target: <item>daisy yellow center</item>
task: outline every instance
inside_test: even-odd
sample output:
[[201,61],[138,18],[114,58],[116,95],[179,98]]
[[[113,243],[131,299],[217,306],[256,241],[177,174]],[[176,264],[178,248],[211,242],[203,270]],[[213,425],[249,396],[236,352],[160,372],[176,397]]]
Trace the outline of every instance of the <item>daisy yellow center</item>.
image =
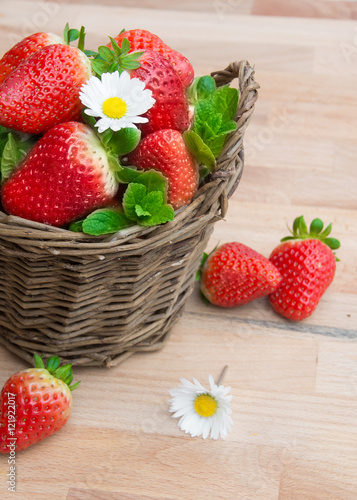
[[205,417],[209,417],[215,414],[217,410],[217,403],[215,399],[211,396],[208,394],[202,394],[198,396],[197,396],[194,402],[194,408],[197,413],[201,416]]
[[110,118],[118,119],[123,117],[125,114],[127,110],[127,105],[125,101],[119,97],[111,97],[106,99],[103,103],[102,107],[104,114]]

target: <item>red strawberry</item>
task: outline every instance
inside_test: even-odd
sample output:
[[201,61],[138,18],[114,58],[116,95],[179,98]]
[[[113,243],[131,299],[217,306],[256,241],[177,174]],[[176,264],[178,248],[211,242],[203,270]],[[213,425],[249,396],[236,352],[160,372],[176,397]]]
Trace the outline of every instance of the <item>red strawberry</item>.
[[273,250],[269,260],[281,271],[283,279],[276,291],[270,295],[270,301],[275,311],[286,318],[299,321],[309,317],[316,308],[321,297],[333,280],[336,267],[336,259],[332,249],[337,249],[340,245],[339,241],[333,238],[327,238],[331,231],[331,223],[323,232],[323,222],[319,219],[314,219],[310,226],[310,232],[308,232],[303,216],[295,219],[291,236],[282,239],[282,243]]
[[227,308],[242,305],[269,294],[275,290],[281,281],[281,275],[275,266],[271,264],[267,258],[243,244],[236,242],[231,242],[221,246],[210,254],[204,263],[202,268],[200,285],[201,291],[206,298],[213,304],[218,306]]
[[31,35],[23,39],[4,54],[0,61],[0,85],[5,79],[21,62],[40,49],[48,45],[55,44],[64,44],[64,40],[57,35],[50,33],[39,32]]
[[176,209],[184,205],[189,203],[197,190],[199,177],[197,165],[193,157],[187,150],[181,134],[177,130],[163,129],[152,133],[147,136],[140,142],[138,146],[129,156],[129,161],[140,169],[148,170],[153,169],[160,171],[168,180],[168,202]]
[[0,125],[27,133],[40,134],[45,132],[55,125],[62,122],[79,119],[83,107],[79,97],[80,88],[88,79],[91,75],[91,63],[82,51],[77,48],[66,45],[57,44],[46,46],[34,53],[20,64],[6,79],[0,87]]
[[4,384],[0,397],[0,453],[9,453],[11,449],[18,451],[25,449],[60,430],[67,422],[70,416],[72,408],[72,391],[78,386],[79,382],[70,386],[73,379],[72,369],[70,364],[60,367],[59,357],[54,356],[49,358],[46,369],[41,358],[35,354],[35,367],[21,371],[11,376]]
[[75,122],[67,122],[54,127],[39,140],[22,163],[4,184],[2,190],[2,199],[3,207],[8,213],[32,220],[55,226],[62,226],[77,218],[84,216],[94,209],[101,207],[111,202],[118,188],[118,184],[109,165],[107,154],[93,130],[83,123]]
[[[184,56],[167,45],[156,35],[146,30],[135,29],[133,30],[125,31],[118,35],[115,40],[120,47],[124,38],[126,38],[130,43],[130,52],[136,51],[149,50],[162,54],[165,58],[169,60],[179,75],[183,85],[185,88],[192,83],[194,75],[194,71],[190,62]],[[111,48],[111,43],[107,45]]]
[[148,134],[157,130],[166,128],[178,130],[182,132],[189,127],[189,109],[184,87],[177,73],[170,62],[162,55],[147,49],[139,59],[141,66],[131,72],[131,77],[139,79],[145,83],[145,88],[149,89],[153,92],[153,97],[156,101],[154,105],[144,116],[150,121],[139,126],[144,134]]

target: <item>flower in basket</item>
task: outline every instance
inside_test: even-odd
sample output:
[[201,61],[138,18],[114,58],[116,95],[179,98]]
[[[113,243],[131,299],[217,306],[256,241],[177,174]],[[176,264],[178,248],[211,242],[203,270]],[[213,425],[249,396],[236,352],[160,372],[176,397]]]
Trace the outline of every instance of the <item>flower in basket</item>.
[[[176,211],[189,204],[207,175],[215,169],[217,159],[229,134],[236,129],[235,117],[238,101],[238,91],[228,86],[217,87],[214,79],[208,75],[194,79],[193,69],[188,59],[148,31],[136,29],[123,32],[95,51],[84,49],[85,30],[69,29],[67,24],[62,39],[50,34],[31,35],[9,50],[0,61],[0,77],[6,75],[0,87],[0,154],[2,207],[7,213],[31,220],[93,235],[114,233],[132,225],[153,226],[173,220]],[[70,44],[78,39],[77,48]]]

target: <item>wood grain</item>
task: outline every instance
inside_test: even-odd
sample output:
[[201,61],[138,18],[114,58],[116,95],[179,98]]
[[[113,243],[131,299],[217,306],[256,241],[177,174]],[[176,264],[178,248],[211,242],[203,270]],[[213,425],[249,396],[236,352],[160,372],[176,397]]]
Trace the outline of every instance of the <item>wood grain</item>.
[[[343,20],[249,16],[253,3],[222,0],[220,12],[216,3],[155,1],[130,3],[107,0],[99,6],[90,1],[37,3],[31,0],[14,0],[0,5],[0,53],[7,51],[16,39],[38,30],[61,32],[67,20],[73,26],[86,25],[88,47],[95,48],[123,28],[142,27],[153,31],[191,60],[198,74],[205,74],[243,57],[254,63],[261,92],[247,135],[245,171],[239,188],[231,199],[226,219],[216,224],[208,250],[220,242],[238,240],[268,256],[296,215],[304,214],[309,221],[316,216],[334,224],[334,235],[342,240],[336,277],[311,318],[300,323],[292,323],[274,314],[266,298],[236,309],[207,308],[200,300],[197,286],[162,352],[134,355],[114,369],[76,368],[75,379],[83,381],[74,394],[74,409],[68,424],[59,433],[17,455],[17,493],[7,492],[8,456],[0,455],[0,499],[66,500],[190,500],[194,499],[261,500],[354,500],[357,496],[357,299],[357,272],[356,133],[357,33],[354,21]],[[168,410],[169,389],[177,386],[181,377],[197,377],[204,385],[210,372],[216,378],[226,363],[230,366],[224,382],[232,387],[234,428],[225,441],[205,441],[183,435]],[[28,366],[0,346],[0,379],[2,384],[13,373]]]

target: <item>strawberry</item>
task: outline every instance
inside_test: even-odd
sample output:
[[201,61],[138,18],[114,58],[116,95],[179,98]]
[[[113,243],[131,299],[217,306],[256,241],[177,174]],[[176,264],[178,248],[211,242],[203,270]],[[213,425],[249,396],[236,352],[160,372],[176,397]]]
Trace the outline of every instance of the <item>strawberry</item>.
[[289,319],[299,321],[309,317],[317,306],[320,299],[334,278],[336,267],[336,259],[332,250],[339,248],[340,244],[338,240],[328,237],[331,231],[331,224],[323,231],[323,222],[319,219],[314,219],[310,226],[310,231],[308,231],[303,215],[294,220],[292,235],[282,239],[282,243],[275,248],[270,256],[270,260],[280,271],[283,278],[281,283],[277,290],[270,295],[270,303],[276,312]]
[[63,226],[71,221],[111,202],[118,188],[118,184],[112,171],[106,151],[103,147],[93,130],[83,123],[75,122],[68,122],[55,126],[42,137],[31,150],[20,165],[8,179],[4,182],[2,190],[2,199],[3,207],[8,213],[32,220],[55,226]]
[[208,301],[215,305],[228,308],[245,304],[272,293],[277,287],[281,281],[281,275],[275,266],[269,262],[269,260],[259,253],[244,244],[236,242],[231,242],[223,245],[213,251],[204,262],[201,270],[200,287],[202,293]]
[[55,44],[63,44],[64,40],[57,35],[50,33],[39,32],[31,35],[23,39],[4,54],[0,61],[0,85],[6,78],[21,62],[40,49],[48,45]]
[[12,447],[15,452],[23,450],[60,430],[67,422],[70,416],[72,408],[72,392],[80,383],[70,385],[73,379],[72,369],[70,364],[60,367],[60,361],[57,356],[49,357],[46,369],[41,357],[35,354],[35,367],[21,371],[11,376],[4,384],[0,397],[0,453],[8,453]]
[[88,79],[91,75],[91,63],[85,54],[77,48],[63,44],[47,45],[37,51],[23,61],[17,68],[13,70],[0,87],[0,125],[23,132],[35,134],[42,134],[58,123],[80,119],[80,114],[83,107],[79,97],[80,88]]
[[[125,37],[130,43],[130,50],[131,52],[135,51],[150,50],[161,54],[170,61],[174,68],[178,73],[184,87],[185,88],[189,86],[192,83],[194,75],[194,71],[190,62],[184,56],[167,45],[156,35],[146,30],[136,29],[133,30],[125,31],[119,34],[115,39],[120,47]],[[108,47],[112,47],[112,45],[108,43]]]
[[176,209],[189,203],[197,190],[199,178],[198,171],[198,167],[193,157],[187,150],[181,134],[177,130],[167,129],[163,129],[154,132],[148,135],[140,142],[138,146],[128,157],[129,161],[140,169],[147,170],[154,169],[159,171],[168,179],[168,202]]
[[156,130],[167,128],[178,130],[182,132],[189,127],[189,112],[188,103],[183,85],[177,73],[170,62],[162,55],[147,49],[139,59],[141,66],[131,72],[131,78],[138,78],[145,83],[145,88],[150,89],[156,102],[152,108],[143,116],[147,117],[149,121],[139,126],[145,135]]

